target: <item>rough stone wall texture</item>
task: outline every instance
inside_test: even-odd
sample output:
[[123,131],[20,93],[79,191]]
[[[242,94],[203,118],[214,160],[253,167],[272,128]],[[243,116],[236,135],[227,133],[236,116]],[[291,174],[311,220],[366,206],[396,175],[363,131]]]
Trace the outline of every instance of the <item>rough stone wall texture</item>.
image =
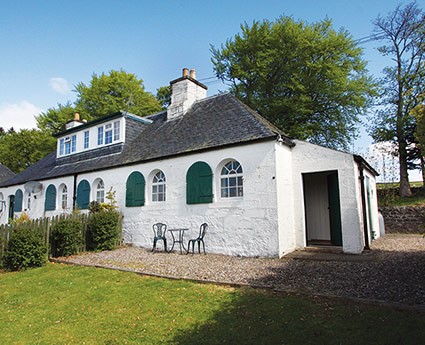
[[387,206],[388,207],[380,207],[380,210],[384,218],[385,225],[385,229],[386,233],[421,233],[425,234],[425,206],[395,206],[391,207]]

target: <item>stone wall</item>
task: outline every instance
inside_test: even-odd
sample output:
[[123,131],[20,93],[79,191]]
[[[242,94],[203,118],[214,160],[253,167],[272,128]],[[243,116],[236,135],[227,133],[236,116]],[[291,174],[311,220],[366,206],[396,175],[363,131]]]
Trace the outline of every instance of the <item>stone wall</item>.
[[380,210],[384,218],[385,225],[385,229],[386,233],[425,233],[425,206],[397,206],[391,207],[380,207]]

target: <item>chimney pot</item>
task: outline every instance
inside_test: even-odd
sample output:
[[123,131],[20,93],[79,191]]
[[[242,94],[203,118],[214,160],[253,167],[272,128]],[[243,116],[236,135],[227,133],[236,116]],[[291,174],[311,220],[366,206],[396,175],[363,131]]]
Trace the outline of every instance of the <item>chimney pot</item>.
[[183,68],[183,77],[187,77],[189,74],[189,69],[187,68]]
[[196,80],[196,70],[195,69],[191,69],[190,72],[190,77]]
[[75,112],[74,115],[74,121],[80,121],[80,114],[77,112]]

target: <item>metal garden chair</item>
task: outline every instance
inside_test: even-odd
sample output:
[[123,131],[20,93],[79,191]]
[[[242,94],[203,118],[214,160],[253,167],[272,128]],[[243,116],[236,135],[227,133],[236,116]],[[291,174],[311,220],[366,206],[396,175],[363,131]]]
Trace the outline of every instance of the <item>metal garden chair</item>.
[[206,232],[208,228],[208,224],[207,223],[203,223],[200,227],[200,230],[199,235],[197,238],[191,239],[188,241],[187,253],[189,253],[190,249],[190,245],[192,245],[192,254],[194,254],[194,250],[195,244],[196,242],[198,245],[198,251],[200,254],[200,246],[202,242],[204,254],[206,254],[205,250],[205,246],[204,239]]
[[153,225],[154,239],[152,251],[153,252],[155,251],[157,242],[158,240],[162,240],[164,243],[164,249],[167,253],[167,241],[165,235],[167,229],[167,225],[163,223],[157,223]]

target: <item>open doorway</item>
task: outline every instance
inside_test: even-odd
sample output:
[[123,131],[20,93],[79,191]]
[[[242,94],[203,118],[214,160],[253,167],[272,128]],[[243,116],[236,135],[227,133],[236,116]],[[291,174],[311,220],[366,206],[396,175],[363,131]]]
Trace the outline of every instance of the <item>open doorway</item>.
[[341,212],[340,203],[338,171],[326,171],[328,172],[307,173],[303,175],[304,200],[305,204],[306,230],[307,246],[327,245],[328,246],[342,246]]

